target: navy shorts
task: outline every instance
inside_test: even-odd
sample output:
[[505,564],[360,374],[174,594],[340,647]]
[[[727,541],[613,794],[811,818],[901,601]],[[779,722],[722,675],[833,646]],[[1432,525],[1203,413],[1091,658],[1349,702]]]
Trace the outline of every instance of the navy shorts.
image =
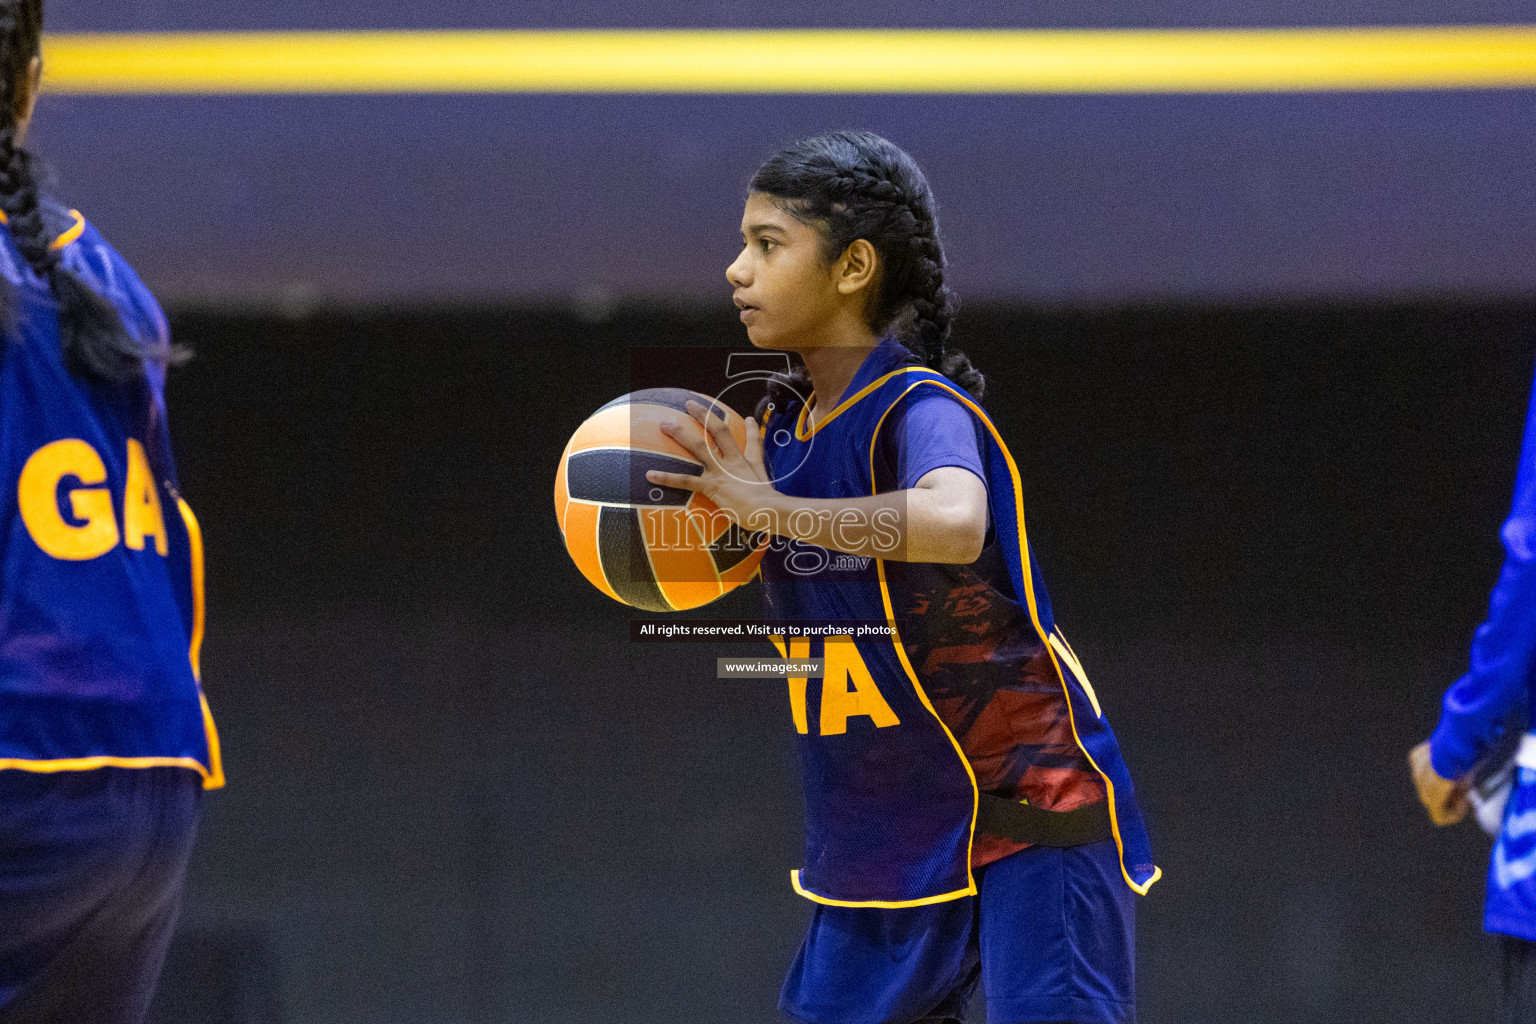
[[819,906],[782,990],[780,1007],[789,1016],[806,1024],[913,1024],[920,1021],[964,1020],[968,1000],[979,982],[985,996],[989,1024],[1134,1024],[1134,894],[1121,875],[1117,848],[1112,840],[1068,849],[1033,847],[1002,859],[977,872],[980,895],[922,907],[894,909]]
[[147,1013],[172,933],[196,827],[201,795],[201,776],[187,768],[164,767],[141,769],[110,768],[52,773],[0,770],[0,901],[5,925],[0,928],[0,1024],[38,1024],[69,1021],[96,1024],[139,1024]]

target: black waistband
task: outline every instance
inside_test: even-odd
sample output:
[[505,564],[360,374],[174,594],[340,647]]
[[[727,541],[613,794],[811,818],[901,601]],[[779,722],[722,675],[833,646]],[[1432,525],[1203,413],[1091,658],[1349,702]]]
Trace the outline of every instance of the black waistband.
[[980,798],[976,831],[1001,838],[1048,847],[1071,847],[1091,844],[1111,837],[1112,831],[1107,801],[1101,801],[1068,811],[1052,811],[1005,798],[983,793]]

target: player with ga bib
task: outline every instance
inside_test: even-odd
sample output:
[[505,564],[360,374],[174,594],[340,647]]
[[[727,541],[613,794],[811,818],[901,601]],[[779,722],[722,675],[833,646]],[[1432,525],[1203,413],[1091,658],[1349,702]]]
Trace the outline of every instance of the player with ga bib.
[[5,497],[0,506],[0,1024],[139,1024],[148,1010],[175,923],[203,791],[223,784],[218,743],[197,675],[203,611],[201,542],[195,519],[177,491],[163,392],[170,347],[164,316],[131,268],[78,213],[40,196],[25,138],[40,80],[41,0],[0,0],[0,394],[0,449]]
[[810,927],[785,983],[780,1007],[807,1024],[890,1024],[960,1020],[979,981],[992,1024],[1126,1024],[1134,1020],[1134,898],[1159,878],[1128,773],[1092,686],[1056,623],[1026,538],[1018,468],[981,404],[982,376],[947,341],[952,309],[930,188],[912,158],[885,139],[864,132],[842,132],[798,142],[763,164],[753,179],[742,222],[744,249],[726,272],[753,346],[796,353],[804,370],[774,386],[741,445],[698,403],[665,429],[705,466],[700,476],[649,472],[651,482],[700,491],[744,527],[775,535],[761,568],[769,610],[775,619],[890,623],[895,635],[780,637],[781,655],[821,661],[821,675],[789,680],[789,721],[798,735],[807,812],[805,861],[791,876],[794,889],[816,904]]

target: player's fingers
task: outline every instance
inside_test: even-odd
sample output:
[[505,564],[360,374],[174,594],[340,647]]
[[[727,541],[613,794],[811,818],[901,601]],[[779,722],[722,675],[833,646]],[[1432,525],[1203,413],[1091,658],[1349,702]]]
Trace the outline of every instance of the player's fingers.
[[1429,808],[1432,822],[1437,826],[1443,827],[1458,823],[1465,818],[1470,808],[1469,802],[1464,796],[1458,795],[1449,801]]
[[1436,798],[1438,794],[1437,789],[1445,783],[1433,770],[1429,752],[1429,744],[1425,742],[1418,745],[1409,752],[1408,759],[1411,775],[1421,801],[1428,807],[1439,802]]
[[699,425],[691,420],[667,419],[660,422],[660,428],[663,433],[674,440],[707,466],[712,460],[708,444]]
[[649,482],[668,487],[680,488],[695,491],[701,490],[703,485],[701,477],[691,475],[654,470],[646,471],[646,478]]
[[746,446],[743,454],[750,467],[757,475],[760,481],[766,482],[768,478],[764,457],[761,431],[755,419],[748,419],[746,425]]
[[713,400],[707,405],[695,399],[687,399],[684,404],[690,414],[702,424],[706,423],[706,418],[713,419],[724,419],[727,414],[727,409],[723,404]]
[[712,409],[695,400],[690,399],[685,402],[685,408],[690,416],[707,433],[711,433],[711,415]]
[[1415,785],[1420,802],[1434,815],[1447,803],[1448,793],[1438,779],[1420,772],[1415,777]]
[[723,415],[717,408],[707,408],[700,403],[691,400],[686,403],[689,412],[699,422],[716,444],[722,457],[728,459],[741,455],[741,451],[735,440]]
[[756,419],[748,418],[745,425],[745,443],[743,447],[743,454],[749,463],[756,464],[761,458],[761,436]]

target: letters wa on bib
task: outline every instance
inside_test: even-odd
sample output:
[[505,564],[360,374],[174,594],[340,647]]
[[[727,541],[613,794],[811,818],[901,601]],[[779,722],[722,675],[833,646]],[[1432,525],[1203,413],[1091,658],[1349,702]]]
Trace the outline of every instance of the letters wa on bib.
[[794,498],[855,498],[911,486],[890,457],[900,425],[916,402],[943,401],[963,411],[976,435],[991,510],[988,542],[981,558],[967,567],[844,557],[796,542],[771,546],[761,571],[771,615],[782,620],[880,620],[897,625],[898,637],[775,639],[781,656],[823,658],[823,680],[789,680],[793,724],[798,732],[807,815],[805,865],[791,875],[796,891],[817,902],[845,906],[908,907],[957,899],[978,892],[972,869],[1024,848],[1023,844],[976,832],[979,793],[987,792],[1060,812],[1106,800],[1125,882],[1141,894],[1160,877],[1125,763],[1087,677],[1058,628],[1027,542],[1018,468],[981,405],[946,377],[921,365],[898,343],[887,339],[871,352],[845,392],[848,397],[811,428],[803,406],[775,411],[765,426],[765,460],[776,489]]

